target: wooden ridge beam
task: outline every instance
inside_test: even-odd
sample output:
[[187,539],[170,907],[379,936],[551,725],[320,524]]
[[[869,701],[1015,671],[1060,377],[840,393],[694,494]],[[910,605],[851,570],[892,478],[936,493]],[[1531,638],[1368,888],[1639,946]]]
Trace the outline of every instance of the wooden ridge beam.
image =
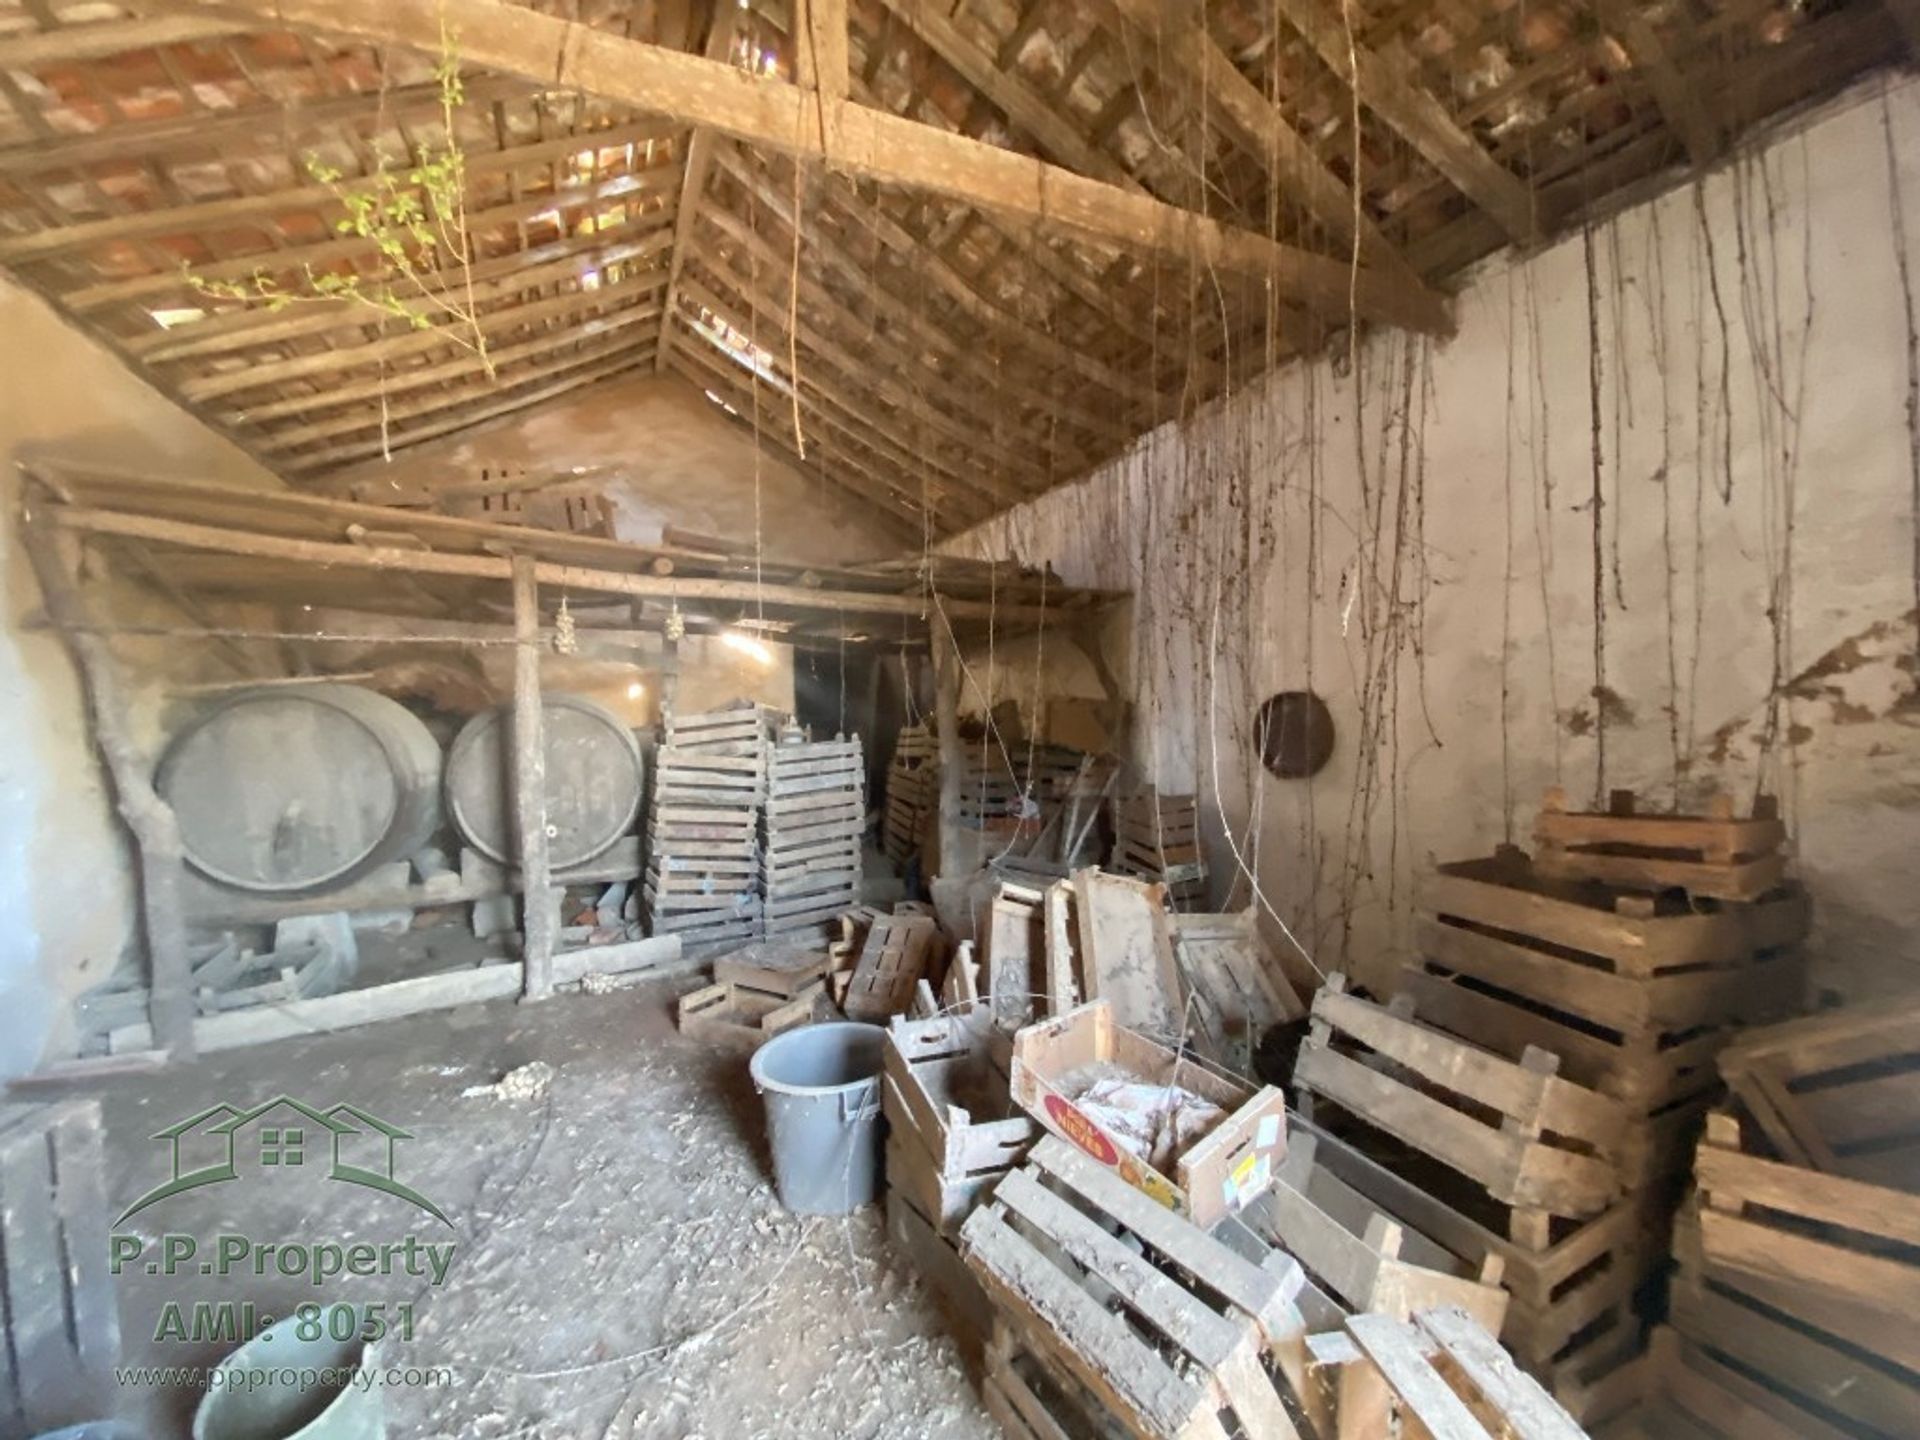
[[[45,507],[47,522],[56,528],[87,534],[111,535],[192,549],[261,557],[310,566],[486,579],[505,583],[511,573],[508,558],[300,539],[83,506],[58,504]],[[924,618],[925,596],[887,591],[867,591],[694,577],[662,576],[540,561],[535,572],[539,583],[582,591],[666,600],[758,602],[775,609]],[[950,618],[1015,623],[1060,619],[1064,604],[1033,605],[1002,601],[943,598],[942,607]]]
[[266,454],[298,460],[300,447],[397,424],[455,408],[469,400],[504,391],[546,376],[646,347],[652,337],[621,334],[630,327],[659,319],[661,312],[655,305],[638,305],[578,327],[569,326],[540,345],[517,346],[511,360],[503,353],[494,357],[496,373],[490,380],[476,363],[467,377],[473,384],[394,404],[391,386],[378,405],[366,404],[362,410],[329,420],[263,433],[257,442]]
[[[1029,477],[1028,495],[1043,491],[1046,473],[1018,443],[1009,443],[994,432],[990,415],[967,405],[968,398],[917,359],[914,349],[902,343],[893,332],[873,326],[849,343],[862,347],[864,358],[856,359],[827,326],[814,324],[810,316],[815,306],[831,316],[846,313],[841,301],[819,279],[802,270],[800,277],[801,291],[810,303],[802,310],[803,334],[819,342],[813,347],[832,346],[897,410],[907,412],[966,451],[985,452],[1002,470]],[[739,223],[727,210],[716,205],[703,213],[703,222],[748,253],[771,274],[782,274],[781,261],[763,239]],[[719,246],[699,258],[704,270],[728,280],[737,295],[748,282]],[[914,389],[897,377],[917,374]]]
[[[307,353],[274,362],[246,365],[182,381],[177,388],[182,396],[197,403],[285,383],[429,353],[446,346],[462,344],[468,325],[459,321],[353,346]],[[571,290],[543,300],[487,311],[476,318],[479,331],[486,335],[565,317],[664,287],[664,271],[630,278],[615,286],[589,290]]]
[[[496,0],[226,0],[225,9],[257,12],[263,26],[303,28],[437,53],[443,24],[458,34],[462,55],[477,65],[558,88],[575,87],[604,98],[885,183],[927,191],[1127,248],[1176,255],[1199,265],[1258,277],[1286,297],[1337,313],[1348,308],[1350,277],[1347,265],[986,143],[841,100],[820,97],[788,83]],[[1357,279],[1357,308],[1362,318],[1430,333],[1450,333],[1453,324],[1449,302],[1428,290],[1411,291],[1364,270]]]
[[[715,137],[707,129],[694,128],[687,146],[671,251],[665,309],[668,315],[675,313],[680,277],[690,248],[692,231],[704,198],[712,168]],[[740,12],[737,6],[719,0],[705,44],[705,56],[712,61],[724,61],[731,52]],[[663,325],[655,369],[664,374],[677,336],[674,325]]]
[[437,407],[431,424],[390,431],[386,436],[360,442],[350,442],[276,460],[277,467],[293,473],[307,473],[373,457],[509,414],[618,376],[645,364],[651,357],[651,345],[645,342],[627,347],[588,370],[525,392],[523,386],[537,379],[543,380],[568,368],[561,362],[518,379],[476,389],[476,397],[495,397],[489,403],[475,407],[465,399]]
[[1357,205],[1352,188],[1340,181],[1298,134],[1280,110],[1247,79],[1205,27],[1205,13],[1198,7],[1168,7],[1163,0],[1108,0],[1120,14],[1154,43],[1149,55],[1162,55],[1191,75],[1229,133],[1270,171],[1280,189],[1337,238],[1351,245],[1358,229],[1362,262],[1411,287],[1424,288],[1424,280]]
[[729,410],[728,419],[754,444],[773,453],[803,477],[817,479],[903,538],[923,539],[928,523],[917,504],[904,514],[892,499],[882,500],[866,485],[850,479],[835,466],[827,466],[821,457],[834,452],[825,447],[811,459],[802,459],[785,438],[785,423],[770,415],[764,396],[757,404],[749,387],[740,383],[736,375],[726,373],[697,336],[689,335],[676,351],[670,367],[673,373],[711,398],[719,399]]
[[1399,68],[1361,44],[1350,50],[1345,26],[1326,0],[1275,0],[1275,12],[1297,31],[1341,81],[1358,92],[1362,104],[1373,111],[1467,197],[1493,217],[1514,243],[1531,243],[1541,232],[1535,202],[1526,185],[1495,161],[1431,94],[1402,74]]

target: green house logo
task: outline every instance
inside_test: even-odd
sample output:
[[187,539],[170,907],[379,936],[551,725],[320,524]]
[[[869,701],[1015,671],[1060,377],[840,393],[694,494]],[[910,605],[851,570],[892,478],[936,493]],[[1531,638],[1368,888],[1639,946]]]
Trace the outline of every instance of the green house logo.
[[282,1170],[325,1167],[325,1179],[362,1186],[403,1199],[452,1228],[452,1223],[434,1203],[394,1176],[397,1145],[413,1136],[353,1104],[341,1103],[323,1111],[284,1094],[248,1110],[220,1102],[151,1136],[169,1146],[172,1178],[146,1192],[118,1217],[117,1225],[170,1196],[242,1178],[244,1169]]

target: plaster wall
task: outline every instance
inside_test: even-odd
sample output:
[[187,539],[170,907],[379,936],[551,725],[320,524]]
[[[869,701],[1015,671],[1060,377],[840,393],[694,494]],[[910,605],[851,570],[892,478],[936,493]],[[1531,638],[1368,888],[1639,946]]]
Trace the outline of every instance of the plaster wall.
[[[1908,409],[1910,300],[1897,259],[1903,233],[1920,239],[1920,86],[1874,82],[1714,172],[1533,257],[1491,261],[1458,297],[1458,335],[1441,342],[1380,334],[1329,361],[1290,367],[1186,424],[1154,432],[1114,465],[962,537],[956,550],[1052,561],[1069,582],[1131,589],[1135,760],[1166,791],[1197,790],[1208,818],[1217,901],[1257,888],[1295,970],[1344,968],[1382,986],[1407,953],[1411,884],[1423,865],[1527,841],[1543,790],[1561,783],[1577,803],[1629,786],[1656,805],[1697,804],[1713,789],[1779,795],[1816,908],[1815,972],[1826,987],[1865,997],[1920,984],[1920,896],[1910,878],[1920,839],[1920,706],[1915,706],[1916,450]],[[1325,696],[1339,731],[1331,763],[1310,781],[1281,781],[1248,764],[1259,700],[1298,687]]]
[[275,476],[130,372],[111,354],[61,321],[42,300],[7,280],[0,284],[0,541],[0,585],[4,586],[4,623],[0,623],[0,1078],[30,1069],[65,1027],[67,999],[101,981],[135,937],[136,897],[127,848],[87,726],[79,678],[57,637],[21,624],[41,603],[37,583],[17,541],[20,458],[33,454],[239,486],[279,487]]

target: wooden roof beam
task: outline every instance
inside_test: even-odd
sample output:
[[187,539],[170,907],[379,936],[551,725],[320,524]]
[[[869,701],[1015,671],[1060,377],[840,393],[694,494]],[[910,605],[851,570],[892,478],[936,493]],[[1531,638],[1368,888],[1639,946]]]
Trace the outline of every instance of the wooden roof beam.
[[[291,142],[338,125],[353,125],[384,114],[396,120],[409,115],[437,113],[442,102],[439,85],[402,86],[385,94],[359,91],[300,103],[252,105],[217,113],[195,112],[158,119],[121,123],[88,133],[49,135],[0,148],[0,174],[23,175],[131,159],[165,161],[179,152],[215,152],[234,142],[262,141]],[[534,92],[525,79],[476,76],[462,79],[466,104],[480,105],[524,97]]]
[[461,405],[437,407],[431,424],[389,432],[386,438],[352,442],[277,461],[282,471],[305,474],[372,457],[438,437],[535,406],[633,370],[651,359],[651,346],[638,346],[627,350],[585,372],[524,392],[516,385],[484,387],[478,394],[490,398],[488,403],[473,407]]
[[1078,129],[1043,96],[1000,65],[998,57],[965,35],[937,0],[879,0],[883,5],[1019,128],[1027,132],[1054,161],[1077,172],[1140,194],[1146,191],[1114,157],[1090,144]]
[[[849,279],[878,303],[883,300],[891,318],[904,319],[920,339],[956,360],[989,387],[1002,387],[1005,380],[981,354],[978,348],[957,341],[946,329],[927,320],[923,296],[910,300],[895,294],[881,283],[872,266],[859,262],[826,224],[817,222],[812,233],[814,244],[830,243]],[[753,195],[757,205],[777,218],[791,234],[797,222],[787,194],[734,147],[729,147],[720,158],[730,175]],[[1126,431],[1109,416],[1094,414],[1076,403],[1030,394],[1022,399],[1057,414],[1063,421],[1101,445],[1125,439]],[[870,208],[863,205],[849,223],[865,227]],[[829,205],[817,212],[823,222],[830,213]],[[828,191],[827,199],[833,202],[839,192]]]
[[[1615,37],[1647,84],[1668,127],[1681,139],[1693,164],[1704,167],[1716,160],[1724,150],[1725,135],[1696,92],[1680,73],[1654,26],[1629,0],[1596,0],[1596,11],[1603,28]],[[1894,0],[1912,5],[1916,17],[1920,17],[1920,0]]]
[[[318,302],[298,307],[300,313],[292,314],[252,305],[214,317],[231,323],[215,326],[211,320],[136,338],[126,348],[147,363],[158,365],[340,331],[361,331],[393,320],[363,301]],[[619,239],[639,227],[629,226],[567,241],[561,256],[542,261],[531,252],[518,252],[473,264],[471,277],[477,302],[485,303],[616,265],[648,260],[664,252],[672,242],[663,226],[637,239]],[[426,288],[428,295],[460,290],[462,304],[468,275],[454,267],[430,277],[438,282]],[[397,292],[404,300],[420,300],[403,284]],[[582,247],[579,240],[598,242]]]
[[[1350,277],[1344,264],[980,141],[840,100],[816,96],[791,84],[496,0],[224,0],[222,9],[258,13],[262,28],[307,28],[436,53],[443,24],[458,35],[462,56],[478,65],[557,87],[573,87],[686,124],[707,126],[742,140],[890,184],[935,193],[1117,245],[1189,258],[1193,263],[1260,277],[1290,299],[1338,313],[1347,309]],[[1411,290],[1364,271],[1356,288],[1361,317],[1430,333],[1449,333],[1453,325],[1450,304],[1431,290]]]
[[[386,428],[390,434],[402,433],[405,421],[434,416],[469,402],[598,362],[650,349],[654,339],[650,333],[639,337],[617,333],[624,325],[587,332],[568,328],[562,345],[547,345],[547,352],[567,352],[545,359],[530,351],[516,355],[512,362],[497,363],[495,377],[472,376],[474,383],[459,389],[441,390],[417,400],[394,403],[389,396],[379,405],[317,426],[292,427],[261,436],[260,446],[268,455],[285,456],[297,464],[302,449],[323,440],[353,444],[342,437]],[[639,307],[619,318],[628,323],[642,323],[660,318],[657,306]],[[590,344],[603,334],[613,337]]]
[[[193,234],[220,227],[266,221],[291,211],[331,212],[340,208],[340,189],[354,187],[351,178],[336,185],[314,184],[105,217],[0,237],[0,263],[23,263],[97,244],[168,235]],[[590,147],[591,133],[468,155],[463,164],[470,176],[543,163]],[[678,168],[667,162],[629,170],[595,187],[608,199],[637,190],[658,188]],[[608,133],[603,145],[624,144],[638,140],[672,138],[673,127],[653,122]],[[557,203],[569,196],[565,190],[547,193]]]
[[[229,424],[263,427],[272,419],[292,415],[303,416],[303,423],[262,432],[261,447],[271,452],[349,434],[379,423],[382,404],[391,413],[395,397],[486,375],[478,357],[464,355],[439,364],[388,371],[383,377],[342,386],[329,386],[314,394],[228,415]],[[626,306],[556,331],[542,331],[530,339],[489,352],[496,370],[592,341],[599,336],[658,320],[663,312],[658,305],[643,302]],[[355,412],[326,419],[304,420],[314,412],[339,410],[349,406],[361,407]]]
[[[886,447],[886,458],[893,467],[911,474],[919,464],[929,465],[939,472],[946,487],[972,494],[992,509],[1005,501],[982,490],[967,469],[968,460],[955,461],[938,452],[922,438],[902,434],[891,419],[849,398],[842,390],[859,388],[863,366],[852,355],[804,327],[794,341],[806,354],[798,378],[804,392],[809,389],[854,424],[869,428]],[[717,294],[718,289],[729,289],[738,300],[749,296],[752,287],[731,270],[719,267],[704,254],[697,263],[715,284],[711,289],[693,277],[686,278],[687,297],[744,333],[743,317],[735,302]]]
[[257,27],[240,18],[179,14],[63,26],[38,32],[11,34],[0,38],[0,68],[31,72],[48,67],[110,57],[130,51],[168,45],[200,43],[244,33]]
[[[463,321],[404,333],[357,345],[296,355],[279,361],[244,365],[184,380],[178,387],[181,395],[197,403],[303,379],[308,379],[426,354],[445,347],[461,345],[470,327]],[[623,280],[619,285],[591,290],[573,290],[541,300],[483,312],[476,320],[481,334],[490,335],[549,320],[566,320],[582,312],[665,287],[664,271]]]
[[1527,186],[1493,159],[1432,95],[1401,72],[1400,68],[1361,44],[1350,48],[1346,26],[1327,0],[1274,0],[1275,11],[1299,34],[1343,83],[1358,91],[1361,102],[1406,141],[1476,205],[1490,214],[1515,243],[1532,243],[1543,229],[1535,201]]
[[[709,183],[716,137],[707,128],[694,128],[687,146],[670,260],[665,309],[669,316],[675,312],[681,275],[692,244],[692,234]],[[725,0],[717,0],[704,48],[706,59],[725,62],[731,52],[740,13],[738,6]],[[672,323],[663,326],[656,358],[656,371],[664,373],[670,360],[677,333]]]
[[[757,394],[750,378],[697,334],[691,334],[676,351],[673,368],[702,389],[714,391],[751,427],[755,444],[774,446],[802,475],[827,472],[821,461],[831,459],[842,472],[831,481],[843,492],[917,530],[925,523],[923,507],[913,488],[871,468],[870,462],[854,457],[844,444],[817,433],[807,440],[816,453],[812,461],[801,456],[792,440],[791,399],[785,392],[766,385]],[[813,404],[802,398],[803,414],[816,415]],[[864,483],[855,483],[848,475],[858,475]]]
[[1108,0],[1125,20],[1140,30],[1154,44],[1150,56],[1162,56],[1194,79],[1223,128],[1267,168],[1283,198],[1292,199],[1339,240],[1351,245],[1358,225],[1362,263],[1417,289],[1425,282],[1357,204],[1353,188],[1339,181],[1275,106],[1247,79],[1205,27],[1205,15],[1198,7],[1183,11],[1160,0]]
[[[935,372],[930,377],[898,334],[871,326],[848,343],[861,347],[864,358],[858,358],[825,326],[810,322],[814,308],[833,316],[845,315],[845,306],[823,283],[803,270],[800,275],[801,294],[809,301],[801,313],[814,348],[841,356],[847,373],[858,373],[896,410],[911,415],[952,442],[961,452],[976,456],[983,452],[1002,470],[1027,477],[1029,495],[1044,490],[1046,473],[1019,440],[1009,444],[997,435],[987,416],[967,407],[964,397]],[[756,263],[777,277],[786,275],[786,265],[761,238],[737,222],[723,207],[711,207],[701,218],[738,247],[748,250]],[[698,258],[705,271],[729,282],[737,294],[746,280],[720,248],[712,247]],[[899,377],[916,374],[911,391]]]

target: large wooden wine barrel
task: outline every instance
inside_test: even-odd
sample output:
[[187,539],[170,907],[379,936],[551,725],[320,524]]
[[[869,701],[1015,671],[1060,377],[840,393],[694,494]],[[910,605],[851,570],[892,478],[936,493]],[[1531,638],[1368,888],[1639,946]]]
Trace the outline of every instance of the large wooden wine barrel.
[[[554,692],[543,697],[549,861],[555,870],[581,865],[597,857],[633,828],[643,798],[645,769],[641,751],[630,729],[614,713],[580,696]],[[449,750],[445,778],[446,805],[457,829],[471,846],[500,863],[518,865],[518,846],[512,811],[512,708],[502,707],[475,715],[460,731]]]
[[203,714],[173,739],[159,766],[155,785],[177,814],[186,862],[209,879],[250,892],[280,897],[323,892],[361,878],[384,863],[409,857],[430,839],[439,819],[440,746],[422,722],[397,702],[370,690],[345,684],[319,683],[244,691]]

